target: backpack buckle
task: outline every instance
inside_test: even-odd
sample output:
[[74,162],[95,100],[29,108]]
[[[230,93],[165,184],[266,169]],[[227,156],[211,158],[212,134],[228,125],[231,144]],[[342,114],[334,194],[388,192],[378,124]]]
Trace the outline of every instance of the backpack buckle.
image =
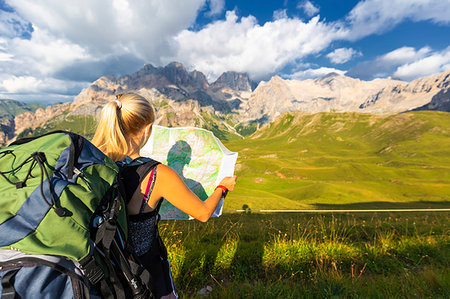
[[26,184],[23,180],[22,182],[15,183],[16,189],[20,189],[26,186]]
[[80,267],[91,284],[94,285],[98,283],[104,276],[103,270],[100,267],[95,260],[94,256],[93,255],[89,255],[89,256],[80,261]]

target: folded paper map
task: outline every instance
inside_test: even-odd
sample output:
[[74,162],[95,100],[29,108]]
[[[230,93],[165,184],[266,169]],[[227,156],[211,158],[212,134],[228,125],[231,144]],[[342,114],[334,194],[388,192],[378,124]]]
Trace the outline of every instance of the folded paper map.
[[[229,151],[212,132],[204,129],[192,127],[184,127],[170,128],[154,125],[151,136],[146,144],[141,150],[140,154],[145,157],[149,157],[173,168],[182,178],[187,185],[201,200],[205,200],[213,193],[215,188],[224,177],[233,175],[238,154],[234,152]],[[166,200],[164,200],[160,210],[161,219],[192,219],[192,217],[176,208]],[[212,217],[219,217],[222,213],[223,201],[222,199]]]

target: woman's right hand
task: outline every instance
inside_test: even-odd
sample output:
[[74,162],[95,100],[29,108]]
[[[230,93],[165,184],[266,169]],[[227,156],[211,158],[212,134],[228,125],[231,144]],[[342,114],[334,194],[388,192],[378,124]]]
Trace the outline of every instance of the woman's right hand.
[[238,176],[230,176],[223,178],[221,182],[220,181],[220,185],[222,185],[228,189],[229,191],[233,191],[236,183],[237,177]]

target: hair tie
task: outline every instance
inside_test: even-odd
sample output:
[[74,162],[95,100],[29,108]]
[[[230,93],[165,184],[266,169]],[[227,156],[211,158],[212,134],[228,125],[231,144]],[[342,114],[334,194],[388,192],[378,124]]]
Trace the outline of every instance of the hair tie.
[[118,109],[120,110],[122,107],[122,103],[118,100],[114,100],[114,101],[116,104]]

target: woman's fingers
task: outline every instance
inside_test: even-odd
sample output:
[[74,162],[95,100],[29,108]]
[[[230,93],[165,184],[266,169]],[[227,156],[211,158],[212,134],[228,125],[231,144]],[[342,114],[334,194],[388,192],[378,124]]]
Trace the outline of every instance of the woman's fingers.
[[236,185],[237,176],[228,176],[223,179],[220,184],[226,187],[229,191],[233,191],[234,189],[235,183]]

